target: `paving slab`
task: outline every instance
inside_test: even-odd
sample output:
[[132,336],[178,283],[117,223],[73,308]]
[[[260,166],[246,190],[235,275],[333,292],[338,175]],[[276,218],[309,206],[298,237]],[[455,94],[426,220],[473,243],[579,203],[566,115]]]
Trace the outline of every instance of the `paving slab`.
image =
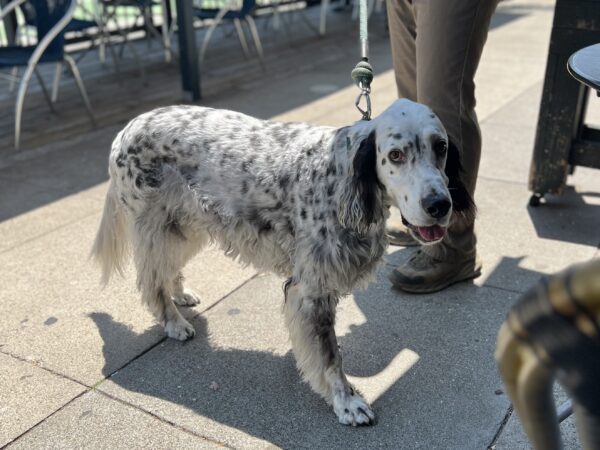
[[68,379],[53,374],[29,362],[20,360],[2,353],[4,349],[0,345],[0,418],[0,447],[4,446],[53,413],[62,406],[83,392],[85,387]]
[[[1,279],[0,302],[0,342],[4,350],[73,378],[87,385],[92,385],[162,339],[164,334],[140,301],[135,286],[135,275],[131,269],[127,271],[126,278],[114,277],[106,289],[101,289],[99,269],[87,259],[100,218],[97,213],[4,253],[0,254]],[[202,301],[196,308],[184,309],[187,315],[192,315],[210,306],[254,275],[255,270],[242,268],[215,250],[208,250],[203,256],[194,259],[183,272],[188,278],[187,283],[200,294]],[[120,328],[111,329],[111,338],[119,341],[133,331],[143,334],[144,338],[134,344],[112,349],[111,365],[104,365],[103,348],[106,337],[98,334],[98,324],[104,323],[109,316],[119,321]]]
[[[379,418],[375,427],[356,429],[339,425],[332,411],[299,380],[281,314],[281,279],[268,275],[257,277],[212,309],[196,318],[194,324],[199,332],[194,340],[184,344],[170,340],[162,343],[99,385],[98,389],[151,412],[182,427],[236,448],[263,448],[269,443],[282,448],[395,448],[400,449],[443,448],[481,449],[490,443],[508,407],[507,397],[494,394],[501,386],[493,359],[496,332],[508,308],[516,298],[516,294],[486,287],[463,285],[439,295],[409,296],[391,290],[385,278],[387,267],[369,289],[340,301],[337,328],[348,374],[373,405]],[[121,343],[105,342],[106,360],[110,365],[110,347],[143,339],[142,335],[133,331]],[[120,327],[119,322],[111,319],[110,327]]]
[[543,78],[550,37],[554,5],[542,0],[529,2],[519,1],[506,1],[500,3],[492,20],[492,24],[475,79],[477,104],[477,114],[482,122],[489,115],[501,107],[524,90]]
[[[543,82],[540,80],[502,107],[482,120],[481,128],[482,134],[482,153],[479,173],[481,177],[511,181],[527,185],[534,147],[538,114]],[[599,189],[597,170],[578,166],[573,174],[567,178],[567,185],[595,188]],[[592,126],[600,124],[600,99],[593,98],[588,108],[586,123]]]
[[7,447],[12,450],[23,449],[66,449],[83,448],[106,449],[124,448],[131,449],[215,449],[223,447],[212,442],[184,431],[160,420],[147,413],[111,399],[99,393],[92,391],[75,400],[60,411]]
[[96,188],[91,188],[76,194],[67,195],[63,192],[45,188],[26,183],[13,182],[0,180],[0,190],[3,184],[9,185],[3,192],[0,208],[1,214],[8,217],[4,220],[0,220],[0,232],[3,237],[0,241],[0,254],[6,252],[34,239],[41,237],[58,229],[98,213],[103,208],[103,199]]
[[[572,264],[588,260],[593,254],[600,239],[600,206],[586,203],[584,194],[576,189],[569,189],[562,195],[542,207],[532,208],[526,204],[530,194],[523,185],[486,180],[479,181],[476,196],[479,212],[477,226],[479,251],[484,263],[484,272],[481,281],[487,285],[507,288],[522,291],[526,290],[542,276],[560,271]],[[600,183],[596,187],[600,191]]]

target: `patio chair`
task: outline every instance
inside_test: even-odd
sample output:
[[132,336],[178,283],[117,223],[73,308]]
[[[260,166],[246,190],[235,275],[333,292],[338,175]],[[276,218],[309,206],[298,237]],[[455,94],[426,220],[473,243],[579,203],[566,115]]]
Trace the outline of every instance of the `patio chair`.
[[255,22],[252,15],[256,5],[256,0],[241,0],[241,8],[239,1],[231,0],[227,0],[216,3],[222,4],[221,9],[215,8],[194,8],[194,16],[202,20],[213,20],[206,33],[200,50],[199,59],[201,63],[205,56],[209,42],[217,26],[226,20],[231,20],[235,26],[241,46],[245,56],[249,58],[250,54],[242,24],[244,20],[248,24],[258,56],[261,65],[264,65],[264,55],[262,45]]
[[[325,32],[326,15],[329,8],[330,0],[257,0],[257,10],[270,10],[271,13],[273,29],[278,30],[282,26],[280,22],[284,22],[286,16],[290,16],[299,15],[303,23],[310,29],[315,32],[320,36],[323,36]],[[305,12],[307,9],[320,4],[319,25],[313,24],[311,18],[308,17]],[[289,29],[291,22],[282,24],[284,29],[288,35],[288,39],[292,42],[292,35]]]
[[[100,18],[98,11],[89,11],[82,2],[78,2],[77,9],[80,12],[79,17],[73,17],[64,29],[65,34],[70,34],[81,35],[89,41],[91,45],[85,51],[79,52],[75,58],[77,64],[91,49],[98,48],[100,61],[104,64],[105,58],[105,49],[108,48],[111,54],[115,67],[115,71],[119,74],[119,69],[116,55],[110,44],[110,38]],[[36,28],[36,17],[34,8],[30,3],[26,3],[20,7],[24,20],[24,25],[32,28]],[[56,64],[56,69],[52,89],[51,99],[53,103],[57,102],[59,85],[63,67],[63,64],[60,62]],[[17,29],[17,38],[21,35]]]
[[52,111],[54,111],[51,99],[37,68],[38,64],[47,63],[63,63],[68,67],[74,77],[88,113],[93,124],[95,125],[92,109],[82,80],[76,64],[72,57],[64,52],[64,37],[65,29],[71,20],[76,6],[76,0],[54,0],[50,2],[43,0],[14,0],[0,11],[0,20],[16,8],[27,2],[34,8],[38,42],[36,46],[27,46],[11,45],[4,47],[0,47],[0,69],[18,67],[26,68],[21,78],[17,94],[15,109],[15,148],[18,149],[20,145],[21,123],[22,113],[25,96],[31,77],[34,73],[38,79],[44,96]]
[[[171,36],[174,30],[172,25],[167,18],[167,0],[100,0],[102,11],[102,19],[103,23],[107,24],[112,21],[118,33],[123,39],[122,51],[125,45],[129,44],[129,39],[127,35],[128,29],[122,27],[119,22],[119,17],[126,17],[126,14],[120,14],[125,10],[137,12],[133,17],[133,29],[141,19],[142,25],[148,39],[152,36],[158,39],[164,49],[165,55],[165,62],[169,63],[172,59],[172,53]],[[152,7],[160,5],[162,13],[161,32],[159,33],[153,24],[152,13]],[[138,56],[134,46],[130,46],[138,65],[141,65],[141,61]]]

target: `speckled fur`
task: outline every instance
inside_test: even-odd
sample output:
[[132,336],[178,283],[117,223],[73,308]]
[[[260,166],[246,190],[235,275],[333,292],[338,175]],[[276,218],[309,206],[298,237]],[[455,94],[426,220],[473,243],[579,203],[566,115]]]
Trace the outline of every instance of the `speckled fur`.
[[[142,115],[130,122],[114,139],[109,164],[110,182],[104,214],[92,253],[103,265],[104,280],[121,268],[131,240],[142,298],[171,337],[184,340],[194,335],[193,327],[181,316],[174,304],[194,304],[195,295],[184,298],[181,270],[187,261],[211,241],[237,260],[288,278],[284,311],[299,369],[310,385],[332,405],[342,424],[371,424],[374,414],[345,378],[334,331],[335,307],[339,298],[370,280],[387,246],[385,223],[391,199],[411,217],[419,216],[421,191],[446,188],[443,172],[445,158],[433,157],[426,144],[419,145],[419,134],[425,125],[446,139],[444,128],[428,108],[402,99],[371,122],[358,122],[350,127],[336,128],[262,121],[239,113],[193,106],[164,107]],[[414,153],[410,164],[420,171],[423,181],[403,181],[401,189],[394,180],[402,173],[381,155],[389,148],[403,146]]]

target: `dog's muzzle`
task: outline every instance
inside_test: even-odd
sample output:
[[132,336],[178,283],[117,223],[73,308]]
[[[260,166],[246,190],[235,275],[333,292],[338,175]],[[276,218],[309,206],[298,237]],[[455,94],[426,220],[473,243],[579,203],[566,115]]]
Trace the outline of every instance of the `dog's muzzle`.
[[433,243],[441,240],[445,235],[447,228],[439,225],[425,226],[416,226],[409,223],[402,215],[402,223],[413,232],[419,240],[425,243]]

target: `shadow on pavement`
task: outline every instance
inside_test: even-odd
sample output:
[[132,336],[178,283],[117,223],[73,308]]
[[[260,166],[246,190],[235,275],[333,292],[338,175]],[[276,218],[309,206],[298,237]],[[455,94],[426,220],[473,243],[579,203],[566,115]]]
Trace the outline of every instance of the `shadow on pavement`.
[[[357,323],[338,324],[350,330],[339,338],[347,373],[359,387],[367,387],[366,396],[374,388],[378,393],[371,399],[378,418],[377,426],[357,430],[339,425],[331,409],[300,380],[288,343],[276,342],[271,346],[281,351],[258,351],[219,347],[211,342],[207,327],[209,320],[215,326],[228,318],[198,315],[192,321],[197,331],[196,339],[185,343],[166,340],[117,372],[108,369],[103,373],[112,383],[101,389],[148,410],[161,411],[165,419],[221,442],[230,442],[219,436],[232,436],[223,426],[234,428],[284,448],[368,448],[375,442],[381,448],[484,448],[491,440],[509,404],[506,396],[494,394],[501,386],[493,359],[496,333],[508,309],[517,298],[516,294],[464,283],[436,295],[407,295],[391,290],[386,277],[389,267],[379,273],[378,282],[354,295],[354,302],[366,319]],[[141,336],[111,319],[111,315],[95,313],[90,316],[98,328],[104,342],[105,367],[113,369],[112,358]],[[248,317],[254,327],[263,327],[276,320],[281,321],[273,327],[283,327],[283,319],[278,316]],[[395,367],[402,352],[415,355],[415,360],[405,367]],[[357,316],[352,310],[344,316],[344,299],[340,303],[340,316],[354,321]],[[225,301],[238,313],[244,314],[243,305],[236,309],[236,294]],[[263,342],[257,342],[257,347],[272,348]],[[210,389],[213,382],[218,385],[218,389]]]
[[[596,247],[600,245],[600,192],[580,192],[571,186],[567,186],[561,196],[547,196],[546,202],[537,207],[528,206],[527,211],[539,238],[555,240]],[[593,203],[586,201],[586,197],[594,199]]]

